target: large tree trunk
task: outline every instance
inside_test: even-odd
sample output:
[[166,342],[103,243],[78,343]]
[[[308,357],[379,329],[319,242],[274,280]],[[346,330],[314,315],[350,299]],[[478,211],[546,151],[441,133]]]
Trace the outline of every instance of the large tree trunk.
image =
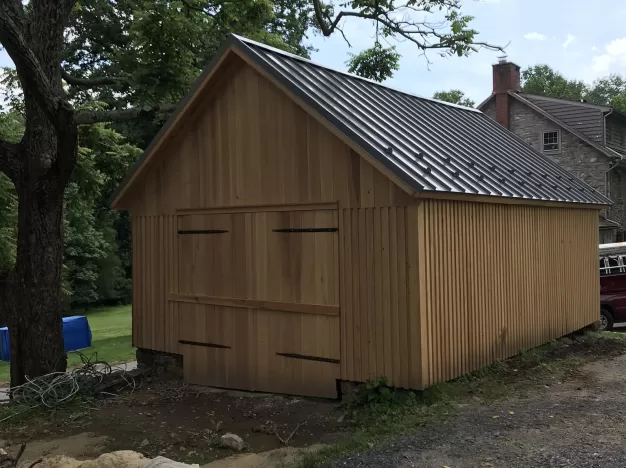
[[25,113],[25,132],[19,148],[19,157],[10,176],[15,184],[18,198],[18,233],[16,265],[10,276],[5,297],[11,346],[11,386],[23,384],[26,376],[36,377],[55,371],[64,371],[66,367],[62,334],[62,300],[61,295],[63,194],[76,161],[77,145],[77,128],[73,110],[62,89],[60,68],[64,26],[67,22],[74,0],[49,0],[44,2],[30,2],[31,10],[26,14],[20,2],[0,3],[0,19],[6,27],[0,33],[4,37],[3,44],[14,61],[23,90]]
[[9,283],[5,300],[8,311],[11,349],[11,386],[21,385],[25,380],[25,376],[34,377],[54,371],[65,371],[66,365],[62,332],[62,300],[61,295],[63,190],[53,181],[41,181],[32,189],[27,182],[25,187],[17,187],[19,204],[18,239],[16,264]]

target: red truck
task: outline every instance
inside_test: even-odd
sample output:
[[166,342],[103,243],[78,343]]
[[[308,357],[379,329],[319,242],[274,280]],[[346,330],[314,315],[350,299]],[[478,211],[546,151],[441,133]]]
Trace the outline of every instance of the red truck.
[[626,322],[626,242],[603,244],[599,245],[600,267],[600,287],[601,293],[600,300],[600,317],[599,330],[611,330],[616,322]]

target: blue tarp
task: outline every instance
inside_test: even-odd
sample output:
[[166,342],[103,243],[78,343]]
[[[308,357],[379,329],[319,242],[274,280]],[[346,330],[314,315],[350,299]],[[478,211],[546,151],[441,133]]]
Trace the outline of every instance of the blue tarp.
[[[83,316],[73,316],[63,318],[63,335],[65,346],[65,351],[72,351],[90,347],[92,342],[92,335],[87,318]],[[0,328],[0,360],[5,361],[10,361],[10,348],[8,327]]]

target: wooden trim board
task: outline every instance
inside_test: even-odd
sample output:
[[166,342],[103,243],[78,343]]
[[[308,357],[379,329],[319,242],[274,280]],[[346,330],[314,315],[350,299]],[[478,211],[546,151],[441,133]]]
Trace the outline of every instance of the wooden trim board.
[[423,191],[417,197],[422,200],[427,199],[439,200],[462,201],[482,203],[518,205],[563,208],[588,209],[604,210],[608,207],[604,205],[588,204],[569,202],[562,202],[508,197],[455,193],[427,191]]
[[257,309],[309,314],[320,315],[338,316],[340,313],[340,307],[323,305],[291,303],[271,301],[265,301],[245,299],[203,296],[180,294],[171,294],[167,297],[169,301],[211,305],[239,308]]
[[180,216],[187,215],[219,214],[265,212],[268,211],[274,212],[295,211],[338,210],[338,202],[330,203],[308,204],[290,204],[268,205],[255,205],[233,206],[226,206],[212,207],[193,209],[182,209],[176,210],[176,214]]

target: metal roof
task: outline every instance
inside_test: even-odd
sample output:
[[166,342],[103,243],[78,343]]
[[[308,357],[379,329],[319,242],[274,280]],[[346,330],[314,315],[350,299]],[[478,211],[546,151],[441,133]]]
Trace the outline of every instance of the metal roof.
[[582,102],[579,102],[534,95],[524,93],[520,93],[520,95],[545,111],[551,114],[562,122],[584,135],[591,140],[602,145],[604,144],[604,113],[611,111],[611,107],[599,106]]
[[567,124],[549,112],[548,112],[521,94],[516,92],[509,91],[508,95],[524,104],[538,113],[578,138],[585,143],[611,159],[617,158],[621,158],[622,156],[612,149],[605,146],[591,139],[585,134]]
[[558,166],[478,110],[422,97],[395,89],[357,76],[325,67],[303,58],[232,34],[229,39],[198,79],[111,197],[112,204],[120,197],[172,127],[181,123],[178,116],[197,95],[205,80],[220,63],[220,57],[233,48],[290,91],[368,154],[379,162],[415,191],[480,195],[584,204],[611,204],[610,200]]
[[273,77],[416,191],[442,192],[590,204],[611,204],[610,200],[548,159],[478,110],[424,98],[346,73],[321,66],[306,59],[236,36],[244,53]]

